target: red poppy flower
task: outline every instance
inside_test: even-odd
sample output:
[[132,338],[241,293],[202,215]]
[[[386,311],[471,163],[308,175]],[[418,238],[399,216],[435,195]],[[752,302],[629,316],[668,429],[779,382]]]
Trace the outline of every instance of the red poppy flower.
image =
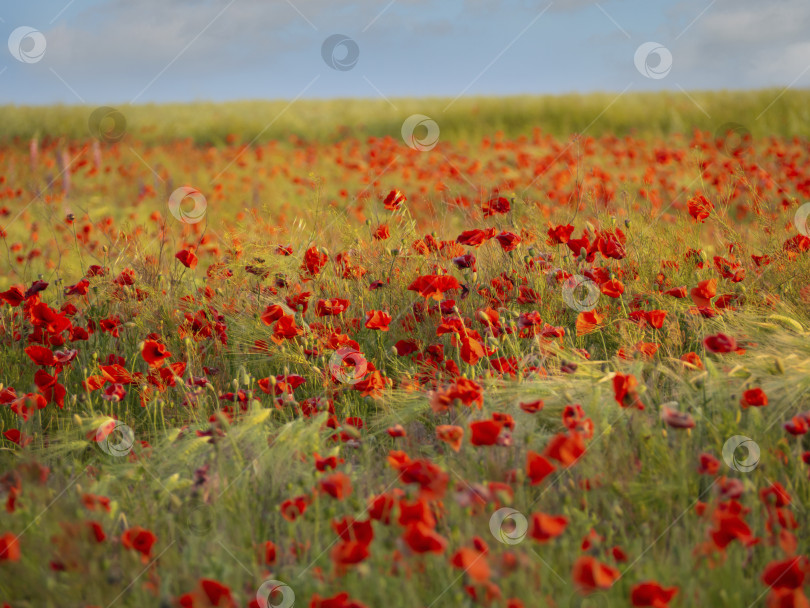
[[470,337],[463,337],[460,341],[461,347],[459,353],[462,360],[470,365],[474,365],[486,354],[483,345],[477,340]]
[[193,269],[197,266],[198,258],[192,251],[188,250],[181,250],[174,256],[187,268]]
[[148,364],[150,368],[160,368],[163,364],[165,359],[172,356],[172,355],[163,344],[155,340],[145,340],[141,352],[142,357]]
[[624,286],[622,282],[616,279],[615,279],[604,282],[600,287],[601,293],[609,297],[614,298],[619,298],[624,292]]
[[4,292],[0,292],[0,300],[4,301],[13,308],[15,308],[21,304],[25,300],[24,289],[24,285],[13,285],[11,288]]
[[576,335],[579,336],[590,333],[600,326],[604,320],[604,316],[594,311],[584,311],[579,313],[576,320]]
[[392,211],[396,210],[407,200],[405,195],[398,190],[392,190],[386,197],[383,202],[385,209]]
[[580,556],[575,562],[572,569],[572,578],[574,582],[583,592],[587,593],[601,589],[609,589],[619,577],[619,570],[601,562],[590,556]]
[[484,217],[486,218],[498,214],[504,214],[509,212],[511,207],[509,200],[504,197],[495,197],[484,203],[482,208]]
[[285,315],[285,310],[280,304],[274,304],[266,307],[260,318],[264,324],[269,326],[280,319]]
[[703,369],[703,365],[702,361],[698,355],[694,352],[688,352],[681,356],[680,360],[693,366],[699,369]]
[[366,318],[364,326],[369,329],[384,331],[389,331],[389,325],[392,319],[392,317],[387,312],[381,311],[371,310],[366,313]]
[[135,526],[125,531],[121,538],[121,542],[125,548],[134,550],[141,554],[141,557],[144,562],[148,561],[151,554],[152,547],[158,538],[150,531],[139,526]]
[[7,561],[15,562],[20,560],[21,554],[19,546],[18,537],[11,532],[7,532],[0,537],[0,563]]
[[740,402],[743,409],[750,407],[760,407],[768,405],[768,398],[765,392],[761,388],[757,387],[744,391]]
[[802,587],[808,570],[808,559],[801,556],[796,556],[779,561],[773,561],[768,564],[763,572],[762,579],[763,583],[769,587],[779,589],[779,588],[798,589]]
[[318,594],[314,594],[308,608],[367,608],[364,604],[350,599],[349,594],[345,592],[342,592],[330,598],[321,598]]
[[711,301],[716,295],[717,279],[715,278],[704,280],[699,282],[697,287],[691,289],[690,293],[694,304],[698,307],[711,307]]
[[551,245],[567,244],[571,236],[575,229],[574,225],[561,225],[554,227],[549,223],[549,229],[547,232],[549,238],[547,242]]
[[636,409],[643,410],[644,406],[641,402],[635,389],[638,384],[638,380],[631,374],[626,374],[616,373],[613,379],[614,397],[617,403],[623,408],[630,407],[635,407]]
[[507,231],[503,231],[495,237],[501,246],[504,252],[509,252],[514,250],[521,243],[521,238],[517,235]]
[[678,592],[678,587],[664,588],[654,581],[646,581],[633,586],[631,593],[631,602],[634,607],[668,608],[669,604]]
[[720,467],[720,462],[717,458],[710,454],[705,453],[701,453],[699,457],[700,461],[698,469],[700,474],[715,475],[718,471]]
[[519,405],[520,409],[527,413],[532,414],[536,413],[542,410],[544,406],[544,401],[541,399],[536,401],[530,402],[520,402]]
[[318,275],[327,262],[328,258],[327,254],[321,252],[314,246],[308,249],[305,253],[301,268],[307,273],[312,276]]
[[543,456],[530,450],[527,456],[526,475],[531,481],[531,485],[536,485],[540,483],[557,468]]
[[45,347],[38,345],[32,345],[25,348],[25,352],[28,356],[35,364],[43,366],[52,366],[56,364],[56,360],[52,351]]
[[[432,462],[426,459],[419,459],[415,460],[407,460],[398,465],[400,482],[407,484],[414,483],[419,485],[419,495],[421,499],[428,500],[439,500],[444,496],[449,480],[449,475]],[[391,457],[389,453],[389,462]]]
[[448,541],[440,535],[433,529],[421,522],[417,522],[408,525],[403,534],[403,539],[413,552],[418,553],[440,553],[444,552]]
[[18,429],[9,429],[4,431],[3,435],[6,439],[19,446],[24,448],[31,443],[33,439],[31,436],[27,435]]
[[445,293],[456,289],[460,289],[461,286],[455,277],[448,275],[427,275],[421,276],[414,280],[408,288],[409,291],[416,291],[423,297],[427,299],[431,298],[437,300],[443,299]]
[[350,479],[345,473],[337,472],[320,479],[319,485],[322,491],[335,499],[340,500],[350,495],[352,491],[352,487]]
[[569,520],[563,516],[554,516],[541,513],[536,513],[531,515],[529,534],[534,540],[543,543],[559,536],[564,532]]
[[585,446],[583,438],[579,433],[573,432],[566,434],[559,433],[552,438],[547,445],[543,453],[546,458],[550,458],[560,463],[565,467],[573,465],[585,452]]
[[291,522],[294,521],[304,513],[310,501],[308,496],[304,495],[300,495],[282,502],[280,506],[280,510],[282,515],[286,520]]
[[454,451],[459,452],[461,446],[464,433],[463,427],[451,425],[438,425],[436,428],[436,435],[439,440],[448,444]]
[[475,548],[462,547],[451,557],[450,562],[452,566],[462,571],[473,580],[479,582],[483,582],[489,579],[491,573],[485,550],[481,551]]
[[390,233],[389,228],[386,224],[382,224],[376,228],[372,236],[374,240],[386,240],[390,237]]
[[290,340],[301,334],[302,330],[295,324],[295,318],[291,315],[283,315],[276,323],[271,340],[277,344],[281,344],[285,340]]
[[477,248],[482,244],[496,235],[496,229],[492,228],[487,230],[475,229],[462,232],[455,241],[460,244]]
[[499,422],[492,420],[482,420],[469,423],[471,433],[470,440],[471,444],[477,446],[488,446],[496,444],[503,425]]
[[711,211],[714,209],[714,205],[702,194],[698,194],[688,201],[688,211],[690,216],[697,222],[704,223],[709,216]]
[[707,336],[704,340],[704,345],[710,352],[718,354],[723,354],[735,351],[737,350],[737,344],[734,338],[722,333]]

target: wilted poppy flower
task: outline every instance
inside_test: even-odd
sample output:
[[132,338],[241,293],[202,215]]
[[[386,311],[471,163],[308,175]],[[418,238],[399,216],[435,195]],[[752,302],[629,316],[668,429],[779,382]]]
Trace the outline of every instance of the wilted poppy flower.
[[666,406],[662,406],[661,411],[661,418],[670,427],[681,429],[690,429],[695,427],[695,422],[693,417],[688,412],[682,412]]

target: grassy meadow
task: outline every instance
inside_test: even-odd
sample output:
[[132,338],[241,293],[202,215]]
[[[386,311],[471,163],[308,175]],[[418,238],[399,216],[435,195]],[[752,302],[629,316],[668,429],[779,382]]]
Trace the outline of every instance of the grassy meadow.
[[808,607],[810,466],[810,92],[771,90],[545,97],[299,101],[116,107],[0,107],[0,551],[0,606],[12,608],[214,607],[578,607]]

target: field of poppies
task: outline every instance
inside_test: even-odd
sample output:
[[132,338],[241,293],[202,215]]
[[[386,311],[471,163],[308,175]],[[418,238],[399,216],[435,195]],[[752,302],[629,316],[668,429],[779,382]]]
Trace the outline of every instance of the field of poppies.
[[[27,126],[0,139],[0,605],[6,608],[220,607],[345,608],[479,606],[502,608],[730,607],[809,608],[810,572],[810,141],[787,121],[735,116],[735,93],[707,108],[726,107],[723,122],[663,113],[656,132],[644,128],[638,98],[629,95],[605,116],[637,117],[640,129],[593,127],[577,117],[578,133],[561,134],[559,124],[514,122],[487,130],[474,108],[454,115],[451,129],[430,112],[402,113],[392,129],[347,129],[339,107],[317,115],[329,137],[262,115],[282,137],[224,126],[212,110],[210,141],[174,132],[167,122],[127,121],[128,109],[71,109],[83,122],[50,132]],[[48,124],[49,109],[25,109]]]

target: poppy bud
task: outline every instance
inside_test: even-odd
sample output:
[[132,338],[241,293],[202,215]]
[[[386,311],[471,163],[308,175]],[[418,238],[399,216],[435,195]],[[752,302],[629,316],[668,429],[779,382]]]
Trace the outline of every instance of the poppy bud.
[[630,226],[630,221],[629,219],[625,219],[624,222],[626,228],[629,228]]
[[776,357],[775,360],[776,371],[781,375],[785,374],[785,370],[784,365],[781,359],[781,358]]

